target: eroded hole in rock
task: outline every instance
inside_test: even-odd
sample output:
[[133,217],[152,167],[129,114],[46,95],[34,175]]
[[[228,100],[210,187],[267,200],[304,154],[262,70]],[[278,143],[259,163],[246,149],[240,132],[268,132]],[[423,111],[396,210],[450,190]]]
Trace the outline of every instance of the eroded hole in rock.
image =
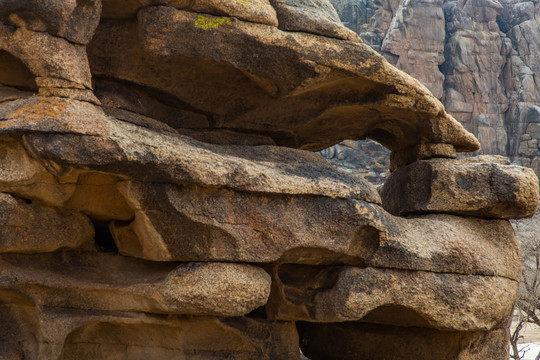
[[33,91],[37,91],[38,87],[35,81],[35,77],[23,62],[18,58],[5,51],[0,50],[0,84],[14,87],[22,90]]
[[330,147],[319,152],[328,162],[344,171],[361,176],[376,186],[384,184],[386,177],[390,174],[389,167],[389,163],[390,151],[382,145],[375,141],[369,139],[356,141],[346,140],[336,145]]
[[119,253],[118,247],[117,247],[113,237],[109,229],[109,222],[96,220],[92,220],[95,230],[95,243],[96,249],[100,252],[114,253],[117,254]]

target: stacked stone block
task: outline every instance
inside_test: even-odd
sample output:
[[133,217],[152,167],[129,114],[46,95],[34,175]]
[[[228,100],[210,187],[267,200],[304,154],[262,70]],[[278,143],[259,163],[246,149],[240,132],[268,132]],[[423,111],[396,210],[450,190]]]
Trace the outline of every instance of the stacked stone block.
[[[509,220],[534,214],[539,188],[534,172],[492,158],[454,159],[457,151],[475,151],[479,142],[456,122],[421,84],[389,65],[342,26],[328,1],[301,2],[253,0],[205,1],[48,1],[6,2],[0,5],[0,152],[0,358],[11,359],[300,359],[300,348],[311,359],[390,359],[396,356],[413,359],[474,359],[507,357],[507,329],[520,278],[520,250]],[[391,149],[390,167],[394,171],[379,193],[374,186],[356,176],[336,170],[314,152],[341,141],[369,137]]]

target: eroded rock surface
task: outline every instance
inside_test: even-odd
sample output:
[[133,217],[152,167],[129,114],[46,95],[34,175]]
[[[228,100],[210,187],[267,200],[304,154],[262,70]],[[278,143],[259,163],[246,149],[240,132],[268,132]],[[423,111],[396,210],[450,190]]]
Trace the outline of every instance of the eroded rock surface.
[[[337,14],[327,0],[127,0],[51,0],[22,2],[10,1],[0,3],[0,250],[0,359],[13,359],[300,359],[299,346],[310,358],[356,358],[389,359],[397,353],[404,359],[429,358],[428,353],[443,359],[473,359],[476,353],[494,360],[507,360],[506,330],[521,274],[519,245],[508,218],[532,215],[538,201],[534,175],[523,168],[497,163],[498,159],[456,160],[458,152],[478,150],[479,143],[422,84],[393,67],[338,22]],[[374,139],[391,150],[389,162],[393,175],[381,192],[358,176],[336,170],[314,151],[347,139]],[[392,33],[396,40],[405,37],[401,27],[412,23],[404,7]],[[419,56],[412,69],[423,63],[416,43],[392,48],[401,58],[411,51]],[[441,23],[440,13],[427,5],[412,15],[424,14]],[[385,341],[393,344],[374,353],[374,346]],[[423,185],[429,202],[414,193]],[[433,53],[441,33],[432,33]],[[441,60],[428,54],[433,70]],[[406,338],[405,350],[393,348]]]

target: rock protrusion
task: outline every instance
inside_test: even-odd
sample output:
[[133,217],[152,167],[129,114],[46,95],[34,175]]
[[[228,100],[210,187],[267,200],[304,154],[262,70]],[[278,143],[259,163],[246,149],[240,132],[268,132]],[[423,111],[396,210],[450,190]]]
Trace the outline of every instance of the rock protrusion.
[[535,213],[539,196],[539,187],[537,178],[531,169],[513,165],[496,163],[499,159],[491,157],[456,159],[435,159],[418,161],[392,172],[381,191],[384,208],[395,215],[402,215],[424,213],[445,213],[488,218],[511,219],[531,217]]

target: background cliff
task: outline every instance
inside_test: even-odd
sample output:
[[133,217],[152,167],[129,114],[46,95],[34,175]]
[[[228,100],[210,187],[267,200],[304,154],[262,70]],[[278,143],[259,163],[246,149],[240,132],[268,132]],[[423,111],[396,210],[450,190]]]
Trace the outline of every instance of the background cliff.
[[[533,168],[539,175],[540,141],[540,2],[518,0],[331,0],[344,24],[359,34],[363,41],[385,56],[392,64],[423,82],[443,103],[448,111],[481,141],[482,147],[479,153],[507,155],[513,162]],[[355,166],[368,166],[363,172],[373,181],[378,182],[386,175],[386,162],[387,156],[377,144],[348,142],[326,150],[321,153],[332,162],[351,169]],[[360,160],[364,155],[366,146],[370,151],[368,160]],[[364,154],[360,157],[355,150],[359,148]]]

